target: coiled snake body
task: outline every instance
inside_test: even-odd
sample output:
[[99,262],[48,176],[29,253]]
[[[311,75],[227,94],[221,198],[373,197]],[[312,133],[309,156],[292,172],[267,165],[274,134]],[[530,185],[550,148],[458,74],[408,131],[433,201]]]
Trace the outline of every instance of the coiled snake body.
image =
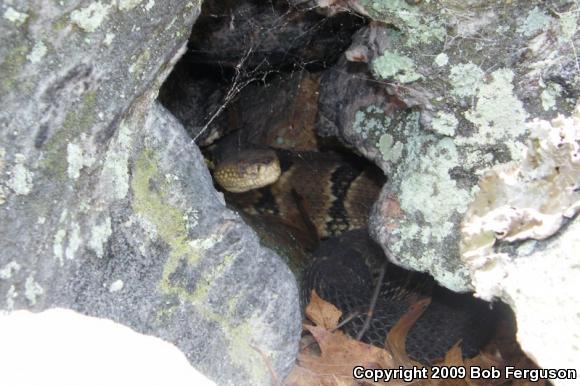
[[[379,193],[382,181],[366,168],[345,161],[340,157],[332,154],[310,153],[295,154],[286,151],[254,150],[228,157],[214,170],[214,178],[225,189],[236,193],[227,193],[229,200],[239,209],[251,215],[264,214],[275,216],[290,227],[317,234],[322,241],[313,252],[314,257],[304,271],[302,283],[302,302],[306,304],[313,289],[322,298],[338,307],[343,313],[343,317],[353,317],[342,327],[349,335],[356,336],[363,327],[367,311],[379,276],[377,271],[387,262],[384,253],[370,238],[366,229],[368,214]],[[423,296],[431,296],[431,303],[409,332],[406,342],[407,351],[410,357],[421,362],[430,363],[442,358],[453,345],[460,341],[463,355],[469,357],[476,355],[491,333],[493,316],[487,305],[468,296],[453,293],[436,285],[430,276],[406,271],[388,262],[369,328],[362,335],[362,341],[383,347],[388,331],[408,309],[412,302]]]
[[[462,353],[466,357],[474,357],[490,338],[494,325],[494,316],[485,302],[476,300],[469,295],[454,293],[437,285],[429,275],[407,271],[387,262],[385,274],[369,327],[362,336],[362,341],[381,347],[384,343],[388,332],[408,309],[413,302],[425,296],[431,296],[431,302],[420,318],[415,323],[406,337],[406,349],[410,358],[429,364],[444,358],[445,354],[454,344],[461,342]],[[322,242],[315,252],[315,257],[306,270],[303,282],[303,297],[307,298],[311,290],[315,290],[320,297],[332,303],[343,312],[343,318],[352,316],[351,320],[342,327],[352,337],[357,336],[363,327],[370,302],[377,283],[379,269],[386,261],[383,251],[369,236],[365,229],[346,232],[342,235]]]

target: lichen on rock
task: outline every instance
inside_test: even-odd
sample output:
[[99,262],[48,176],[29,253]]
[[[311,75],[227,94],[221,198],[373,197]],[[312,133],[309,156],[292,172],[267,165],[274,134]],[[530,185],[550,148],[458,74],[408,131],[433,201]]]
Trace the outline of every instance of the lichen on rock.
[[382,55],[375,59],[373,63],[373,68],[378,76],[384,79],[394,79],[402,83],[406,83],[415,81],[421,78],[420,74],[416,72],[415,65],[412,59],[407,56],[398,54],[399,53],[386,51],[382,53]]
[[[493,248],[497,241],[514,242],[529,239],[543,240],[555,234],[567,220],[571,219],[580,209],[580,159],[579,152],[580,130],[580,104],[573,115],[567,118],[560,116],[550,122],[536,119],[528,124],[530,131],[528,146],[521,164],[496,165],[482,177],[479,185],[480,189],[470,206],[463,220],[461,230],[462,234],[461,251],[462,259],[471,267],[483,266],[485,261],[495,254]],[[482,296],[489,298],[494,295],[480,290]]]
[[[578,95],[578,65],[574,47],[578,44],[578,19],[571,1],[557,2],[523,1],[495,4],[480,0],[466,2],[415,2],[380,0],[348,2],[348,6],[371,17],[374,21],[355,35],[346,56],[350,63],[338,62],[334,71],[353,75],[323,75],[321,86],[319,129],[321,136],[335,135],[373,161],[388,175],[389,180],[372,215],[372,232],[385,248],[397,250],[396,262],[406,267],[431,272],[442,285],[455,290],[466,291],[473,290],[469,273],[459,257],[459,225],[470,201],[478,191],[478,179],[495,165],[517,162],[522,157],[529,131],[528,118],[552,119],[556,112],[569,112],[574,108]],[[403,135],[400,124],[411,111],[419,113],[417,129]],[[359,79],[369,75],[376,79],[372,85]],[[430,38],[426,38],[424,26],[432,27]],[[422,159],[428,166],[420,167],[414,159]],[[338,8],[337,4],[327,3],[328,8]],[[348,85],[342,89],[332,83]],[[422,20],[419,27],[413,20]]]
[[[223,384],[267,384],[271,378],[261,352],[279,375],[284,376],[295,358],[300,330],[298,292],[293,276],[273,252],[261,248],[254,234],[226,207],[214,189],[198,148],[171,114],[155,101],[159,88],[184,51],[191,28],[200,11],[200,1],[177,0],[156,6],[154,1],[127,0],[118,2],[85,0],[74,2],[43,2],[38,11],[23,1],[14,1],[0,10],[0,74],[0,100],[0,202],[3,217],[0,223],[0,310],[31,309],[38,312],[57,305],[88,315],[115,320],[135,330],[165,339],[184,351],[189,362]],[[212,231],[224,238],[223,242],[213,241]]]
[[529,123],[530,135],[525,155],[519,163],[496,165],[481,178],[480,187],[463,220],[461,228],[461,258],[470,270],[472,282],[478,296],[487,299],[500,298],[513,308],[518,326],[518,340],[526,352],[541,366],[546,368],[559,367],[578,368],[577,360],[580,346],[580,299],[575,295],[580,278],[577,251],[580,246],[578,235],[580,223],[577,214],[580,209],[580,159],[579,155],[580,133],[580,104],[569,118],[561,115],[551,121],[535,119]]

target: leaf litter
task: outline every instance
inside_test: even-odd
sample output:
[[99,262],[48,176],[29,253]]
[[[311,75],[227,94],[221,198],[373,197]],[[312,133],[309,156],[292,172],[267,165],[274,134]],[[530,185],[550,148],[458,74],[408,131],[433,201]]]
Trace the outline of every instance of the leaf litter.
[[[470,367],[475,366],[485,369],[493,367],[501,369],[511,362],[517,361],[519,369],[524,363],[526,368],[535,367],[531,361],[525,362],[523,353],[507,361],[502,358],[502,341],[492,344],[475,357],[470,359],[463,359],[459,341],[452,347],[441,361],[432,365],[438,367],[465,367],[467,376],[462,379],[432,379],[432,368],[409,358],[405,345],[406,338],[409,331],[431,302],[429,298],[418,300],[411,305],[409,309],[389,332],[383,348],[361,342],[338,330],[342,312],[335,306],[321,298],[313,290],[310,302],[305,311],[306,317],[310,323],[305,322],[303,326],[305,333],[301,341],[301,346],[295,366],[283,384],[287,386],[348,386],[386,384],[395,385],[465,386],[492,385],[508,385],[529,386],[532,382],[508,380],[503,378],[491,380],[469,379]],[[353,368],[362,366],[366,369],[383,369],[384,378],[376,381],[371,379],[359,380],[353,378]],[[414,377],[405,382],[404,371],[412,377],[413,371],[420,372],[424,371],[429,375],[425,378]],[[386,383],[388,369],[399,370],[398,376],[390,372],[391,379]],[[533,385],[542,385],[541,381]]]

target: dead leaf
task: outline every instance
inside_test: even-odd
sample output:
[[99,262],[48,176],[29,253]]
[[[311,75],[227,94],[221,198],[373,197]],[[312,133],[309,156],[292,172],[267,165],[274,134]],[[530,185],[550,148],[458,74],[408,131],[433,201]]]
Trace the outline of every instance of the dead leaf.
[[452,348],[448,350],[443,361],[440,365],[447,366],[464,366],[464,363],[462,353],[460,346],[460,342],[457,342]]
[[[375,383],[370,380],[354,380],[353,369],[359,365],[367,369],[396,369],[400,368],[425,367],[409,358],[406,349],[405,341],[409,331],[431,302],[429,298],[415,302],[390,331],[385,342],[385,349],[359,342],[340,331],[335,331],[342,312],[312,291],[311,301],[306,310],[306,315],[315,325],[304,325],[304,329],[310,333],[309,339],[314,339],[320,350],[301,348],[296,365],[283,384],[289,386],[308,386],[312,385],[333,386],[347,386],[385,384],[381,382]],[[436,365],[444,367],[466,366],[466,379],[439,379],[417,380],[407,384],[400,380],[391,380],[388,384],[399,385],[466,386],[491,385],[505,385],[506,379],[492,380],[469,380],[470,366],[476,366],[483,368],[502,368],[506,362],[490,354],[481,353],[473,359],[463,360],[459,342],[446,353],[444,360]],[[519,386],[528,386],[525,382]]]
[[[300,353],[298,357],[298,363],[287,380],[287,384],[292,386],[305,385],[359,385],[358,381],[353,378],[353,369],[358,366],[369,368],[381,369],[397,367],[393,362],[393,358],[386,350],[354,340],[340,331],[331,332],[322,327],[305,325],[305,329],[313,335],[320,347],[321,356]],[[394,385],[404,385],[403,381],[390,381]],[[368,384],[376,384],[370,381],[364,382]]]
[[342,313],[337,307],[319,297],[316,292],[312,289],[310,301],[305,312],[309,320],[310,320],[318,326],[325,328],[328,330],[335,330]]
[[385,346],[393,355],[395,358],[397,363],[403,365],[417,365],[418,363],[413,361],[408,357],[405,344],[407,335],[410,329],[423,313],[430,303],[430,298],[426,298],[415,302],[393,327],[389,332],[386,339]]
[[[465,367],[460,346],[460,342],[458,342],[450,348],[446,354],[444,359],[441,363],[437,363],[437,366],[449,368],[456,367],[456,368]],[[452,378],[444,379],[432,380],[434,385],[441,386],[470,386],[474,384],[466,380],[468,373],[469,369],[466,369],[466,377],[462,379],[450,379]]]
[[[387,350],[357,341],[340,331],[335,331],[342,312],[335,307],[318,296],[315,291],[312,291],[311,301],[306,310],[307,316],[316,326],[304,324],[304,328],[312,335],[320,349],[320,355],[315,355],[310,351],[302,350],[299,354],[297,364],[285,382],[285,384],[291,386],[316,385],[339,386],[361,385],[360,381],[353,379],[353,369],[359,365],[367,369],[382,369],[397,368],[401,365],[406,366],[414,366],[419,364],[410,360],[404,363],[396,361],[391,353]],[[396,326],[397,328],[391,338],[397,348],[402,344],[403,351],[407,332],[429,302],[429,300],[423,300],[412,307]],[[400,380],[391,380],[388,384],[397,385],[410,385]],[[377,384],[366,379],[363,384]],[[421,382],[415,382],[412,384],[421,384]]]

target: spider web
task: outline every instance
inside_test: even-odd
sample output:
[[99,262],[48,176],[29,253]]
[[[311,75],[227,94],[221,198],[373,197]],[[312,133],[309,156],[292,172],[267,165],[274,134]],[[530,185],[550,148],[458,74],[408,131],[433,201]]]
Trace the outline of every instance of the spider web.
[[249,84],[260,83],[267,88],[274,75],[288,76],[297,71],[317,71],[329,69],[350,43],[352,34],[367,22],[363,17],[347,9],[332,18],[318,14],[319,8],[310,1],[294,2],[299,4],[292,4],[288,1],[270,0],[266,1],[246,0],[241,2],[225,0],[221,2],[206,2],[193,31],[188,52],[189,60],[198,61],[218,68],[227,86],[219,105],[215,106],[204,118],[204,123],[193,137],[196,142],[238,97]]

